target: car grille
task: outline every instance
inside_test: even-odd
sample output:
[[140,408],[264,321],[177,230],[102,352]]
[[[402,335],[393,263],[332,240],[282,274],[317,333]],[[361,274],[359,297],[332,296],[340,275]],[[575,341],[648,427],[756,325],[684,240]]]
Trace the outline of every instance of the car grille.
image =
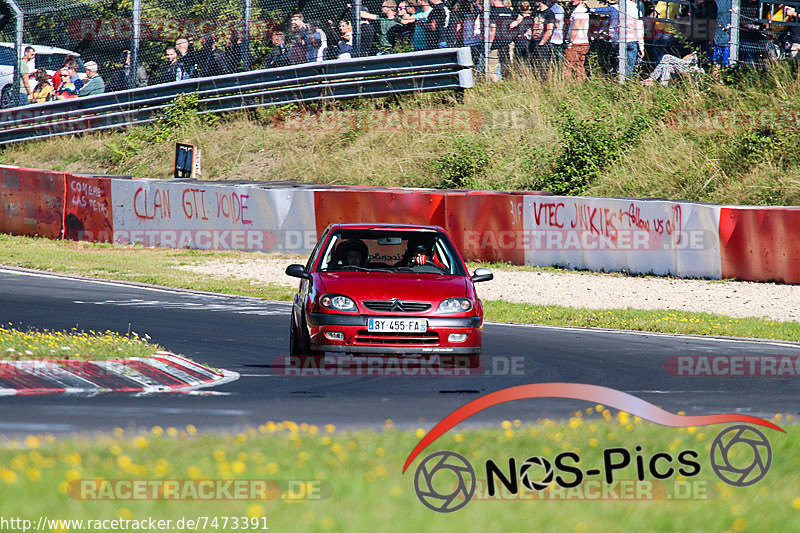
[[431,308],[432,304],[428,302],[405,301],[396,299],[391,300],[362,301],[364,306],[371,310],[381,312],[408,313],[415,313],[427,311]]
[[354,344],[376,344],[399,345],[434,345],[439,343],[439,336],[437,332],[412,333],[370,332],[366,330],[358,330],[354,339]]

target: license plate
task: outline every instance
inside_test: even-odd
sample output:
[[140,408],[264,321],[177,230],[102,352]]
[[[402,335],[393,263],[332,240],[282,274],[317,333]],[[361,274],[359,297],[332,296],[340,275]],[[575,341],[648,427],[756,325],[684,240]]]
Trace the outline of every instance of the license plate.
[[427,331],[427,320],[421,319],[384,319],[368,318],[368,331],[373,332],[415,333],[423,333]]

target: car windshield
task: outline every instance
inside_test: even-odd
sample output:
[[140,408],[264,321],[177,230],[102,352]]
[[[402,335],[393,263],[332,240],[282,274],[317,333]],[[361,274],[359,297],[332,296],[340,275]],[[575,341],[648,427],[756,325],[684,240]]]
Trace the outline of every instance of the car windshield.
[[465,275],[462,264],[450,240],[442,232],[380,229],[356,230],[343,229],[334,231],[324,250],[318,268],[318,272],[347,271],[380,272],[410,272],[424,274]]

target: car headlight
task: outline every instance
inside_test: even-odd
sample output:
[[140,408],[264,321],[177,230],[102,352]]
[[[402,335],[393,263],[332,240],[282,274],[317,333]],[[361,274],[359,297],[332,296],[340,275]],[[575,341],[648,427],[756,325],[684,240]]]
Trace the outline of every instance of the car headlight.
[[341,295],[327,294],[320,297],[319,303],[322,307],[339,311],[357,311],[357,308],[353,300],[348,297]]
[[458,297],[460,298],[449,298],[442,301],[438,307],[437,312],[442,313],[458,313],[470,311],[472,309],[473,305],[472,301],[468,298]]

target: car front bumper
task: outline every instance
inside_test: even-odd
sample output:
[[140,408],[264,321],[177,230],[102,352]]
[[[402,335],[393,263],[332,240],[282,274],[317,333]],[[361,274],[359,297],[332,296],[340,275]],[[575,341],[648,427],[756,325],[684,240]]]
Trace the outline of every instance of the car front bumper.
[[[481,353],[482,337],[482,317],[444,317],[381,315],[353,315],[318,313],[310,313],[306,318],[310,333],[311,348],[319,351],[361,354],[385,354],[389,355],[416,354],[477,354]],[[376,333],[367,331],[367,318],[421,318],[429,321],[426,334],[412,334]],[[449,342],[448,337],[453,333],[467,334],[467,338],[462,342]],[[344,341],[332,340],[325,336],[325,332],[340,332],[344,334]]]

